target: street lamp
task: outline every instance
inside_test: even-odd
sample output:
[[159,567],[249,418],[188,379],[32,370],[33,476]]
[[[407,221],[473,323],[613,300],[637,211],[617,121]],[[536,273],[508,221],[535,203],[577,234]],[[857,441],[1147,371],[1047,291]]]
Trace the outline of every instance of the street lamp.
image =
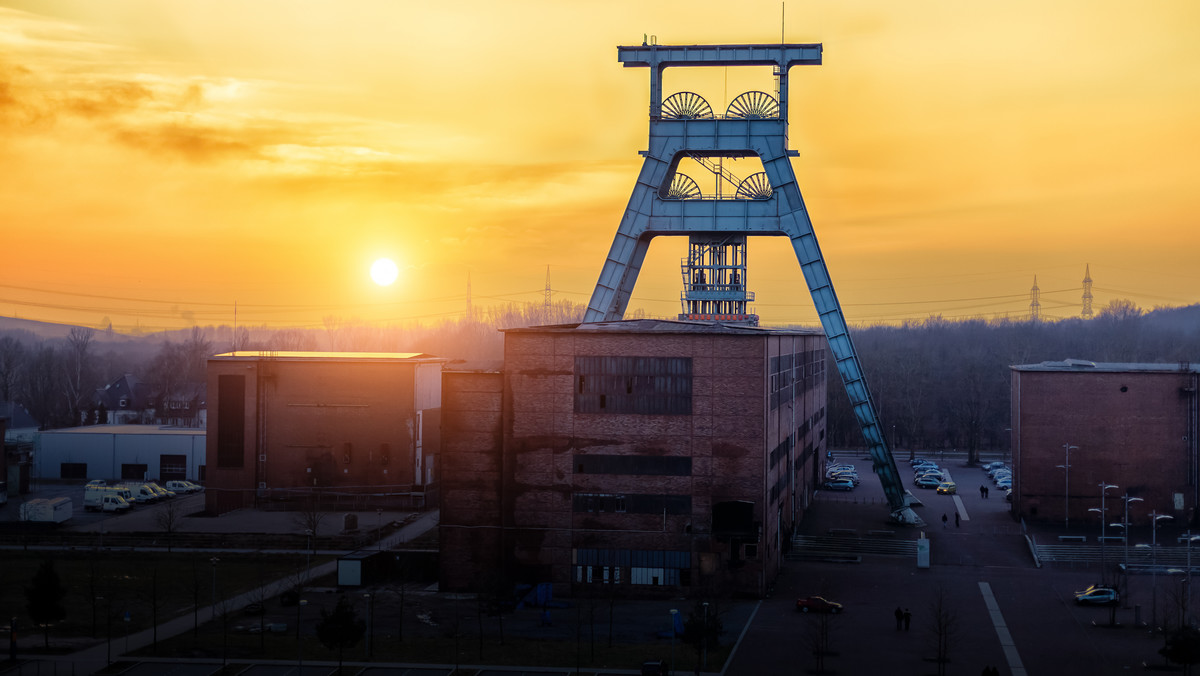
[[1157,548],[1156,537],[1157,523],[1162,520],[1170,520],[1174,518],[1170,515],[1160,515],[1152,511],[1151,515],[1152,519],[1152,621],[1156,623],[1158,619],[1157,614]]
[[1099,486],[1101,490],[1101,506],[1099,509],[1095,508],[1089,508],[1088,512],[1096,512],[1099,514],[1101,526],[1100,547],[1102,571],[1101,578],[1102,582],[1107,581],[1107,570],[1105,552],[1105,544],[1106,536],[1105,532],[1106,516],[1106,510],[1105,503],[1106,491],[1111,488],[1116,488],[1119,486],[1101,482]]
[[212,619],[216,619],[217,608],[216,597],[216,581],[217,565],[220,559],[214,556],[210,560],[212,567],[212,607],[211,611]]
[[679,611],[676,609],[670,609],[671,623],[671,661],[670,672],[671,676],[674,676],[675,672],[675,646],[676,624],[676,618]]
[[303,645],[300,639],[301,635],[300,625],[301,621],[301,609],[308,604],[305,599],[297,599],[297,606],[296,630],[297,644],[297,650],[298,674],[303,674],[303,663],[302,659],[303,649]]
[[708,626],[708,614],[709,602],[703,602],[704,617],[703,630],[702,668],[707,670],[707,648]]
[[1069,444],[1064,444],[1065,454],[1064,464],[1055,466],[1064,470],[1064,526],[1069,529],[1069,455],[1071,450],[1078,450],[1078,446],[1073,446]]
[[361,596],[367,600],[367,606],[368,610],[366,628],[366,654],[369,661],[372,657],[372,635],[373,605],[373,595],[370,593],[365,593]]

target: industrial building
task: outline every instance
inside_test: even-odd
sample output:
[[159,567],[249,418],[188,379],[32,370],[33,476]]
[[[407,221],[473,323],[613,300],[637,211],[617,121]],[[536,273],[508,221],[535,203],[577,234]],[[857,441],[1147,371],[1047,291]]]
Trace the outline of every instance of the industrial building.
[[36,442],[33,472],[35,479],[79,479],[80,483],[92,479],[143,481],[203,480],[205,473],[205,431],[201,429],[146,425],[105,424],[41,431]]
[[1149,526],[1150,514],[1171,515],[1178,525],[1193,523],[1198,502],[1197,401],[1198,368],[1197,364],[1099,363],[1074,359],[1011,367],[1012,381],[1013,511],[1028,519],[1063,523],[1070,527],[1094,525],[1099,535],[1102,508],[1109,523],[1124,519],[1122,496],[1140,498],[1129,507],[1132,527]]
[[512,582],[551,583],[560,594],[590,586],[619,585],[639,595],[693,591],[761,595],[778,573],[784,550],[816,487],[825,446],[826,341],[819,330],[775,330],[739,325],[654,320],[629,320],[506,330],[504,369],[497,371],[448,371],[444,374],[441,476],[441,583],[444,590],[478,588],[489,574]]
[[359,508],[423,504],[433,484],[438,437],[443,359],[418,353],[290,352],[239,351],[216,355],[208,360],[208,419],[206,507],[212,514],[272,502],[357,496]]

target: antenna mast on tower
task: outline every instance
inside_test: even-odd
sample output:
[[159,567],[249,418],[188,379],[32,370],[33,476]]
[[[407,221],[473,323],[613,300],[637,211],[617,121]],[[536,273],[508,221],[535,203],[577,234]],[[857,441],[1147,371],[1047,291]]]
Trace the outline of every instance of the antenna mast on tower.
[[1093,316],[1092,301],[1093,303],[1092,286],[1092,280],[1090,276],[1090,263],[1085,266],[1085,276],[1083,280],[1082,310],[1080,315],[1085,319],[1089,319]]
[[1040,290],[1037,284],[1037,279],[1035,274],[1033,285],[1030,294],[1030,315],[1032,321],[1040,321]]

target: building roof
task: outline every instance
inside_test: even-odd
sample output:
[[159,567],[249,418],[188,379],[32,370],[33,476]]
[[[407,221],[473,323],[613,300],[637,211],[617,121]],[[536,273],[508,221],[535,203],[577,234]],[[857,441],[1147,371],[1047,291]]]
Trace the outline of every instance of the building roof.
[[652,319],[622,320],[501,329],[506,332],[534,332],[539,333],[556,332],[620,333],[697,334],[748,335],[762,336],[773,335],[825,335],[821,329],[804,327],[788,328],[759,327],[740,324],[699,321]]
[[1046,361],[1036,364],[1010,366],[1011,370],[1020,371],[1088,372],[1104,372],[1108,373],[1131,372],[1176,373],[1196,373],[1200,368],[1200,364],[1186,362],[1164,363],[1097,362],[1077,359],[1067,359],[1060,361]]
[[192,428],[168,426],[127,424],[102,424],[77,427],[65,428],[43,431],[42,434],[104,434],[127,435],[179,435],[204,436],[207,431],[203,428]]
[[283,351],[235,351],[215,355],[209,360],[236,360],[259,361],[265,360],[282,361],[375,361],[442,362],[446,359],[423,353],[359,352]]

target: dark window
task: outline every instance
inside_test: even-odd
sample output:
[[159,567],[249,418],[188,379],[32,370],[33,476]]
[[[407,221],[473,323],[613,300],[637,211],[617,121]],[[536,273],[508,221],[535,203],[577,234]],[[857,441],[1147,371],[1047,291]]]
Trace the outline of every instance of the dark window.
[[575,454],[574,459],[577,474],[615,474],[665,476],[690,476],[692,467],[691,457],[629,455],[630,456],[606,455],[589,455]]
[[87,479],[87,463],[60,463],[60,478],[67,479]]
[[160,467],[159,478],[164,481],[175,480],[186,480],[187,464],[186,455],[172,455],[164,454],[160,456]]
[[575,374],[577,386],[574,396],[574,411],[581,413],[601,413],[673,415],[691,415],[692,359],[684,357],[624,357],[620,356],[588,357],[575,357]]
[[245,377],[238,375],[219,375],[218,381],[217,450],[218,466],[224,468],[239,468],[244,466],[245,406]]

